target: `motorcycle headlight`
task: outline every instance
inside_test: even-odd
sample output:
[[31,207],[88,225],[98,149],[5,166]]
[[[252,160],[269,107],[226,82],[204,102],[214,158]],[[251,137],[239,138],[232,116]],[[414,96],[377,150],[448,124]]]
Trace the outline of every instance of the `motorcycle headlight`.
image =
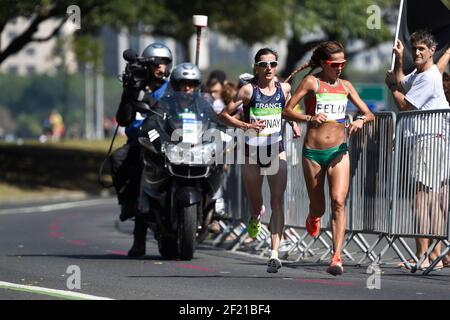
[[164,148],[163,148],[167,158],[172,163],[177,164],[200,165],[208,165],[213,163],[215,159],[215,144],[211,143],[199,145],[192,147],[188,144],[180,143],[176,145],[172,144],[166,144]]

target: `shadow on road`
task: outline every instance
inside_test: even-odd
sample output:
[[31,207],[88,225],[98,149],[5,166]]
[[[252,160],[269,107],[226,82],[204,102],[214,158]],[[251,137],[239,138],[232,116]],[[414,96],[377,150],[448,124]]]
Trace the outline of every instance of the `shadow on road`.
[[166,260],[159,256],[146,256],[139,258],[130,258],[124,255],[118,254],[91,254],[93,255],[81,254],[19,254],[15,255],[7,255],[10,257],[47,257],[66,258],[75,259],[98,260],[138,260],[143,261],[141,260],[156,261],[164,261]]
[[154,276],[150,275],[146,276],[142,275],[143,276],[127,276],[127,278],[194,278],[192,279],[199,278],[213,278],[234,279],[275,279],[279,280],[281,278],[279,277],[275,277],[270,275],[266,276],[242,276],[220,275],[188,275],[164,275]]

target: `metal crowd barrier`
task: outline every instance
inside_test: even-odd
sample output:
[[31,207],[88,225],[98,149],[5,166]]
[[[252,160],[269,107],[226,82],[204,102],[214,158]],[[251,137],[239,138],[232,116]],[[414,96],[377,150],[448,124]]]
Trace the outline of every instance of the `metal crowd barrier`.
[[411,252],[417,266],[421,266],[422,262],[427,259],[437,243],[442,240],[445,245],[443,252],[423,273],[428,274],[445,255],[449,250],[450,220],[448,219],[449,207],[450,157],[450,110],[430,110],[426,111],[410,111],[399,114],[398,124],[396,128],[396,138],[393,181],[392,216],[390,234],[393,240],[405,237],[426,237],[435,240],[424,255],[416,259],[415,254]]
[[[445,255],[450,249],[449,189],[450,179],[450,141],[448,137],[450,125],[450,111],[405,111],[396,116],[393,112],[376,112],[376,120],[366,125],[348,141],[351,166],[350,170],[351,178],[350,190],[346,205],[347,225],[343,252],[349,259],[354,260],[346,248],[353,241],[365,255],[357,264],[361,265],[367,258],[378,264],[391,247],[401,260],[414,271],[396,243],[400,243],[410,256],[414,258],[419,266],[429,255],[437,241],[443,241],[445,247],[442,253],[423,274],[427,274]],[[331,217],[328,185],[325,186],[326,210],[321,222],[321,233],[317,237],[306,242],[309,236],[305,230],[305,222],[309,209],[309,201],[303,176],[301,155],[306,128],[302,125],[302,138],[293,139],[291,127],[286,125],[285,136],[285,148],[287,153],[288,175],[284,204],[286,230],[284,237],[292,245],[286,256],[299,253],[297,260],[318,254],[315,244],[320,243],[325,249],[319,261],[331,253],[332,247],[327,241],[331,239]],[[232,217],[232,224],[221,223],[224,232],[215,240],[215,244],[223,243],[223,236],[233,235],[235,239],[230,249],[235,250],[243,247],[248,237],[245,224],[248,218],[248,206],[239,165],[229,165],[230,171],[225,189],[226,206]],[[435,240],[425,255],[418,259],[402,238],[427,237]],[[417,206],[418,192],[425,188],[421,185],[435,186],[433,191],[421,194],[424,201],[437,201],[438,205],[431,206],[428,210],[422,209],[426,213],[418,214]],[[256,242],[255,251],[262,250],[261,255],[265,254],[270,247],[270,232],[264,227]],[[266,178],[263,187],[263,195],[266,212],[262,221],[268,225],[270,218],[270,193]],[[378,235],[376,241],[370,245],[362,234]],[[374,251],[384,238],[387,244],[378,255]],[[299,234],[297,230],[303,230],[304,234]],[[431,164],[425,167],[423,161]]]
[[[392,192],[391,184],[393,172],[394,144],[394,137],[396,122],[396,115],[392,112],[377,112],[375,120],[367,124],[350,139],[351,182],[349,195],[350,203],[350,210],[349,214],[350,226],[344,248],[353,239],[365,254],[357,264],[361,265],[368,257],[372,262],[382,259],[373,252],[377,245],[385,238],[389,243],[390,219],[390,211]],[[372,245],[368,244],[362,234],[375,234],[379,236]],[[396,253],[401,256],[401,252],[395,244],[394,247]]]
[[245,195],[245,190],[242,178],[241,165],[235,164],[227,164],[227,168],[223,188],[223,194],[226,211],[229,215],[227,222],[221,221],[219,223],[221,227],[221,233],[214,239],[213,244],[215,246],[221,246],[226,242],[228,237],[234,237],[233,250],[236,250],[241,244],[246,233],[246,226],[244,222],[246,222],[249,216],[248,209],[248,201]]

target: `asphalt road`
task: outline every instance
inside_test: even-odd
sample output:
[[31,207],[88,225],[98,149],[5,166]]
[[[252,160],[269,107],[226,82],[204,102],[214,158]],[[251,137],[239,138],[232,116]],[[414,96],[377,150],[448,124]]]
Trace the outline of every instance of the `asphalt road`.
[[[326,273],[326,263],[286,261],[278,274],[266,273],[266,259],[244,253],[234,253],[224,249],[214,248],[207,243],[200,245],[192,261],[169,261],[160,259],[156,243],[149,231],[147,245],[147,256],[142,259],[130,259],[125,256],[132,242],[132,222],[117,223],[118,209],[115,199],[95,199],[87,201],[75,202],[64,207],[35,205],[24,208],[18,205],[0,208],[0,299],[13,300],[77,299],[93,298],[169,300],[274,300],[382,299],[450,299],[450,269],[433,272],[427,277],[390,266],[383,267],[380,281],[381,289],[368,289],[366,267],[358,267],[346,263],[344,276],[334,277]],[[77,284],[74,272],[67,269],[71,266],[79,271],[80,289],[70,287]],[[43,288],[62,290],[57,292],[47,291]],[[77,293],[92,296],[73,296]]]

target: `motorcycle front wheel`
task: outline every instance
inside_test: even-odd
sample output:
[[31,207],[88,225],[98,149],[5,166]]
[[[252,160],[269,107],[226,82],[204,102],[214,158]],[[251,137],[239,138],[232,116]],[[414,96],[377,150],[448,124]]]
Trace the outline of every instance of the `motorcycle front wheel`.
[[183,260],[191,260],[194,254],[196,241],[197,223],[197,204],[195,204],[190,206],[182,208],[182,212],[180,212],[180,216],[178,220],[178,240],[179,258]]
[[169,259],[169,260],[177,258],[177,242],[175,238],[173,238],[166,236],[161,236],[161,237],[158,241],[158,248],[161,255],[164,259]]

